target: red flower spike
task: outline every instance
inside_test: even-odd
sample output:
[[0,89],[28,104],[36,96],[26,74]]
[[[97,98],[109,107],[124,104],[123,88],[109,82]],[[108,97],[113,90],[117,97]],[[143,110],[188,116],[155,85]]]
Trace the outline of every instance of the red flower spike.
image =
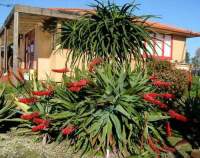
[[53,95],[53,91],[52,90],[49,90],[45,91],[33,91],[32,94],[38,96],[49,96]]
[[162,109],[168,108],[167,107],[167,105],[158,100],[154,100],[154,102],[151,102],[156,105],[157,105]]
[[160,94],[160,98],[161,97],[165,99],[174,99],[175,97],[175,95],[168,93],[163,93],[165,94]]
[[27,120],[32,120],[34,118],[30,115],[32,114],[23,114],[19,117],[22,119]]
[[62,130],[62,134],[65,135],[69,135],[73,133],[76,129],[76,127],[72,125],[67,127],[63,129]]
[[167,82],[158,80],[154,81],[151,83],[151,84],[158,87],[166,87],[166,88],[171,86],[173,84],[171,82]]
[[38,112],[34,112],[31,114],[33,118],[39,117],[40,113]]
[[44,119],[38,118],[33,118],[33,123],[40,124],[44,124],[42,125],[48,126],[49,125],[49,121]]
[[38,102],[37,101],[37,99],[35,98],[19,98],[18,101],[25,104],[30,104]]
[[86,86],[89,82],[90,81],[86,79],[82,79],[82,80],[77,81],[69,83],[68,82],[68,87],[81,87]]
[[99,57],[100,58],[96,58],[92,60],[89,64],[88,69],[90,72],[94,71],[95,66],[101,64],[103,61],[103,59]]
[[172,132],[171,126],[169,122],[166,122],[165,129],[166,127],[166,133],[168,137],[171,137],[172,133],[171,130]]
[[47,128],[45,125],[41,124],[33,127],[32,126],[32,131],[35,132],[41,131]]
[[169,110],[169,112],[168,112],[171,117],[172,118],[176,119],[176,120],[184,122],[188,122],[189,120],[186,116],[179,114],[173,110]]
[[71,71],[67,68],[63,68],[61,69],[52,69],[53,72],[60,73],[66,73]]
[[22,114],[20,118],[26,120],[31,120],[37,117],[39,117],[40,113],[39,115],[39,112],[34,112],[30,114]]
[[158,100],[156,100],[156,97],[161,95],[160,94],[152,93],[148,93],[143,96],[144,100],[145,100],[153,104],[157,105],[161,108],[167,108],[167,105]]
[[157,76],[153,75],[149,77],[149,80],[153,81],[158,79]]
[[160,151],[156,146],[150,136],[148,136],[147,140],[147,144],[148,143],[150,147],[155,153],[160,154]]
[[83,88],[81,87],[69,87],[71,88],[67,88],[72,92],[81,92],[79,91]]

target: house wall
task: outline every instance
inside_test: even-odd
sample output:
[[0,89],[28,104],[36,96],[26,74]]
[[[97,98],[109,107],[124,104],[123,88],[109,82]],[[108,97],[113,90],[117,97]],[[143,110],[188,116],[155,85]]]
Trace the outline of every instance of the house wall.
[[[53,44],[52,39],[52,34],[45,32],[44,33],[40,26],[36,27],[36,54],[38,59],[37,62],[37,67],[38,79],[41,80],[45,80],[48,78],[50,78],[56,81],[60,81],[63,74],[59,74],[51,71],[51,69],[59,69],[65,67],[66,59],[66,55],[69,51],[66,49],[62,51],[63,50],[53,50],[52,47]],[[186,39],[183,37],[177,36],[173,36],[173,40],[172,57],[172,62],[183,62],[185,58],[186,48]],[[134,62],[131,64],[134,65]]]
[[185,62],[186,48],[186,38],[184,37],[174,35],[173,37],[173,41],[172,54],[172,62],[179,62],[177,63]]
[[65,52],[55,50],[54,51],[52,47],[53,43],[52,39],[53,35],[47,32],[44,32],[40,26],[38,26],[35,31],[36,31],[36,54],[38,59],[37,62],[37,69],[38,79],[41,80],[45,80],[48,78],[54,79],[56,81],[60,81],[62,74],[55,73],[50,70],[54,69],[59,69],[65,67],[66,55],[67,50],[63,51]]

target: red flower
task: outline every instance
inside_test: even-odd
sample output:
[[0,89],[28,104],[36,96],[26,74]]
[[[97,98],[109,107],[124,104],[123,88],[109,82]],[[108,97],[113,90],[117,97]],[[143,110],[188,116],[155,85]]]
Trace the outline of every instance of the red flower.
[[147,143],[148,143],[150,147],[155,153],[160,154],[160,150],[158,148],[154,143],[150,136],[149,135],[147,139]]
[[171,117],[172,118],[173,118],[180,121],[184,122],[188,122],[190,120],[188,118],[183,115],[179,114],[173,110],[169,110],[169,114]]
[[34,112],[30,114],[22,114],[20,118],[26,120],[32,120],[34,118],[39,117],[40,113],[39,115],[39,112]]
[[145,100],[153,104],[157,105],[161,108],[167,108],[167,105],[158,100],[156,100],[156,97],[160,95],[159,94],[153,93],[148,93],[143,96],[144,100]]
[[92,60],[89,64],[88,68],[90,72],[94,71],[95,66],[101,64],[103,60],[102,58],[96,58]]
[[38,118],[33,118],[33,123],[46,125],[47,127],[49,125],[49,121],[44,119]]
[[76,127],[72,125],[71,125],[63,129],[62,130],[62,134],[65,135],[69,135],[73,133],[76,129]]
[[78,92],[83,88],[81,87],[72,87],[68,88],[71,92]]
[[38,112],[34,112],[31,114],[33,118],[39,117],[40,113]]
[[89,82],[89,80],[85,79],[80,80],[75,82],[72,82],[68,84],[68,87],[81,87],[86,86]]
[[158,79],[157,76],[153,75],[149,77],[150,78],[148,79],[153,81]]
[[33,91],[32,94],[38,96],[49,96],[53,95],[53,91],[52,90],[49,90],[45,91]]
[[19,98],[19,100],[18,98],[19,102],[26,104],[31,104],[37,102],[37,99],[35,98]]
[[158,80],[155,81],[154,82],[153,80],[152,85],[159,87],[169,87],[173,84],[171,82],[167,82]]
[[174,99],[176,97],[172,94],[168,93],[163,93],[165,94],[160,94],[160,98],[161,97],[165,99]]
[[69,83],[68,86],[69,88],[68,89],[73,92],[78,92],[89,83],[89,80],[85,79],[84,79],[74,82]]
[[169,122],[166,122],[165,129],[166,127],[166,133],[169,138],[172,134],[171,130],[171,126]]
[[152,103],[159,106],[161,109],[167,108],[167,105],[158,100],[154,100]]
[[65,68],[59,69],[52,69],[53,72],[60,73],[66,73],[71,71],[66,67]]
[[43,130],[47,128],[48,127],[43,124],[42,124],[32,127],[32,131],[35,132]]

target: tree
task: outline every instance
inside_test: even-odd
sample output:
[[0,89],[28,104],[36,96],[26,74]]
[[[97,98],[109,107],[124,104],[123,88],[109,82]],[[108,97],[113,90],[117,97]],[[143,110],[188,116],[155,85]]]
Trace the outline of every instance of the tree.
[[190,63],[190,56],[189,52],[186,52],[185,62],[188,64]]
[[192,63],[194,68],[197,69],[200,67],[200,49],[199,47],[196,51],[195,55],[192,59]]
[[139,62],[143,60],[143,51],[146,55],[150,55],[149,51],[145,48],[145,41],[150,47],[154,48],[151,42],[150,30],[149,26],[145,25],[145,21],[153,16],[148,15],[144,16],[137,16],[132,13],[137,9],[137,4],[126,4],[121,7],[113,3],[108,2],[108,6],[96,0],[97,5],[93,5],[95,12],[89,12],[77,20],[67,21],[63,23],[62,28],[61,42],[61,47],[69,48],[71,50],[68,54],[69,57],[72,57],[73,64],[80,60],[89,61],[95,57],[100,57],[106,60],[114,59],[120,63],[128,60],[130,61],[131,57],[134,57],[135,61]]

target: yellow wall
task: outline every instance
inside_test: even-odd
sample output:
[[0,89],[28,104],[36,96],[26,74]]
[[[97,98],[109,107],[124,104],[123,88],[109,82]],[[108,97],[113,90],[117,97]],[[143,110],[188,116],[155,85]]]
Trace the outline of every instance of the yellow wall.
[[[36,52],[37,66],[38,79],[41,80],[46,80],[48,74],[48,77],[55,80],[56,81],[60,81],[62,74],[59,74],[51,71],[51,69],[57,69],[64,68],[65,66],[67,50],[62,50],[56,51],[52,49],[52,36],[50,33],[44,32],[43,31],[40,26],[37,26],[36,29],[36,46],[35,50]],[[175,61],[180,62],[184,62],[186,50],[186,44],[185,40],[187,40],[183,37],[177,36],[173,36],[173,44],[172,61],[175,62]]]
[[181,62],[185,62],[186,48],[186,39],[185,37],[177,36],[174,35],[173,38],[173,42],[172,57],[172,61],[175,62],[177,61],[178,63]]
[[36,29],[36,55],[38,59],[37,62],[37,67],[38,79],[41,80],[46,80],[48,77],[57,81],[60,81],[62,74],[59,74],[51,71],[51,69],[58,69],[63,68],[65,67],[66,55],[66,49],[64,52],[60,51],[53,50],[52,47],[53,43],[52,41],[53,35],[47,32],[44,32],[40,26],[39,25]]

